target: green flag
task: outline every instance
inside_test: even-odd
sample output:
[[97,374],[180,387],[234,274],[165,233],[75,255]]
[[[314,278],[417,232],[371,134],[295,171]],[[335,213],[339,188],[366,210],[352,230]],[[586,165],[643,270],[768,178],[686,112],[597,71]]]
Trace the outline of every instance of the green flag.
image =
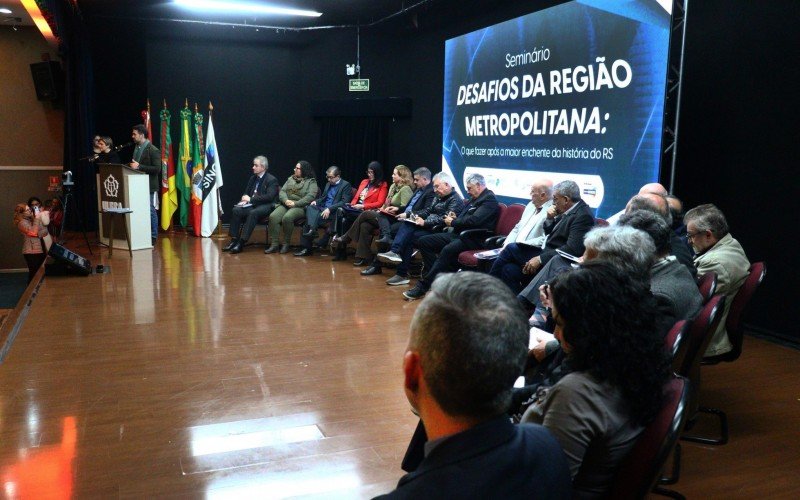
[[180,194],[179,199],[179,223],[183,228],[187,228],[191,201],[191,177],[193,169],[192,146],[192,113],[187,106],[180,111],[181,123],[181,140],[178,152],[178,166],[176,174],[176,186]]

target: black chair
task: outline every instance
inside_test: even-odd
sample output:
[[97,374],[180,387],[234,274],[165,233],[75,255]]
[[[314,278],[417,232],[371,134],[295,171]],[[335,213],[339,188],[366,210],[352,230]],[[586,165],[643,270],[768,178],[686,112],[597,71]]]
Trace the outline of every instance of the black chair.
[[614,479],[610,497],[616,499],[635,499],[645,498],[650,492],[680,499],[685,498],[676,492],[662,488],[656,485],[662,469],[675,446],[682,429],[690,391],[690,382],[680,376],[668,381],[664,388],[665,400],[661,409],[653,421],[645,428],[631,451],[623,461]]
[[695,436],[682,436],[682,440],[707,444],[723,444],[727,442],[727,421],[724,414],[720,415],[712,409],[699,406],[699,392],[701,385],[701,373],[700,366],[703,355],[721,320],[725,299],[724,295],[716,294],[703,307],[698,315],[692,322],[687,331],[686,346],[682,358],[677,361],[677,374],[688,378],[693,386],[689,404],[687,428],[691,428],[694,424],[699,413],[706,413],[715,414],[720,418],[721,434],[720,439],[711,439]]

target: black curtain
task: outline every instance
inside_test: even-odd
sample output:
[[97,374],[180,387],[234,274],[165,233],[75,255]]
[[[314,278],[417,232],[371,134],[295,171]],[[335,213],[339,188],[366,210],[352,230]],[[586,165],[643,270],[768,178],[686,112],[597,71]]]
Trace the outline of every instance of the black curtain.
[[[385,117],[325,117],[321,119],[320,150],[320,160],[319,173],[324,172],[329,166],[336,165],[342,170],[342,176],[356,187],[360,181],[366,177],[366,168],[369,162],[375,160],[379,161],[384,167],[384,175],[386,179],[390,122],[391,118]],[[320,175],[320,180],[325,176]]]
[[[93,230],[97,228],[96,183],[94,164],[79,159],[91,152],[91,140],[94,128],[94,96],[93,73],[88,32],[80,12],[74,4],[67,0],[45,0],[46,9],[52,14],[56,25],[56,33],[60,41],[59,52],[65,67],[65,85],[64,104],[65,110],[64,171],[72,171],[75,183],[74,194],[78,206],[74,206],[69,211],[80,216],[86,229]],[[72,229],[76,229],[73,216],[69,214],[70,221],[64,221]]]

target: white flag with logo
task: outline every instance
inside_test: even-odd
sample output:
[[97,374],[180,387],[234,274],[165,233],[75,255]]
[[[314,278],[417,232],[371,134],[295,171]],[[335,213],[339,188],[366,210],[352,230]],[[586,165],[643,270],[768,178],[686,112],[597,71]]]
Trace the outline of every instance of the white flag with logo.
[[223,184],[223,180],[219,156],[215,139],[211,115],[209,113],[208,125],[206,137],[206,166],[201,186],[202,188],[202,201],[201,236],[206,237],[211,236],[219,221],[219,189]]

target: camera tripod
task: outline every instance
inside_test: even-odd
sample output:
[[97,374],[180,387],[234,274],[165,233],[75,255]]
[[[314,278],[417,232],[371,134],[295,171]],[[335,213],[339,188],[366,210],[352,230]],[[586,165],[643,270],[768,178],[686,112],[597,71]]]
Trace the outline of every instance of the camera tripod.
[[[68,222],[70,214],[73,213],[73,222],[77,219],[78,226],[79,226],[87,245],[90,255],[93,255],[91,247],[86,231],[83,219],[81,213],[77,204],[78,200],[73,194],[74,183],[70,182],[70,183],[65,182],[62,184],[63,192],[62,200],[63,212],[64,212],[62,225],[57,243],[62,244],[65,240],[65,228]],[[71,212],[70,207],[75,204],[75,209]],[[75,227],[74,223],[71,227]]]

